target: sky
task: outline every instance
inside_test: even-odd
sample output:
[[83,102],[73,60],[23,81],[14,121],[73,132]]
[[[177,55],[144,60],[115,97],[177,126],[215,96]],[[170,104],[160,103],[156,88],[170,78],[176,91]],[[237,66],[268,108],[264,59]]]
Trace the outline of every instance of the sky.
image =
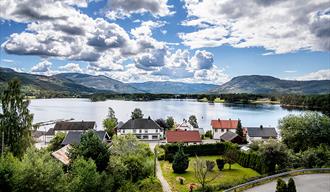
[[269,75],[283,79],[302,80],[319,80],[330,79],[330,0],[324,0],[184,0],[178,1],[160,0],[0,0],[0,66],[14,69],[18,71],[46,75],[68,72],[88,73],[94,75],[104,75],[125,82],[164,81],[199,82],[221,84],[239,75]]

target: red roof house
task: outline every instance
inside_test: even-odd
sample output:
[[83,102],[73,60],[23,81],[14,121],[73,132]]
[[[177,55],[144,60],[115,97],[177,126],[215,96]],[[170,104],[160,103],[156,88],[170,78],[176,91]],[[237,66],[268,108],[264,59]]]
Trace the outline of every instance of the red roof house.
[[236,129],[238,124],[238,120],[230,120],[232,119],[227,120],[223,120],[217,119],[219,120],[211,120],[211,125],[213,129]]
[[199,133],[199,131],[183,130],[177,130],[179,129],[175,130],[166,131],[166,139],[168,143],[200,143],[202,142],[201,137]]

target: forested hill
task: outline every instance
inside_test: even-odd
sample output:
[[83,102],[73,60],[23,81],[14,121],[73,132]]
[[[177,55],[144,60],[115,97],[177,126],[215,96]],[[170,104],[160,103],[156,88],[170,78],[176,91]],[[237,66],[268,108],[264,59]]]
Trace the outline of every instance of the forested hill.
[[228,82],[224,84],[219,86],[211,91],[210,93],[220,94],[218,93],[240,93],[263,94],[325,94],[330,93],[330,80],[321,80],[305,81],[283,80],[269,76],[252,75],[248,76],[239,76],[234,78]]

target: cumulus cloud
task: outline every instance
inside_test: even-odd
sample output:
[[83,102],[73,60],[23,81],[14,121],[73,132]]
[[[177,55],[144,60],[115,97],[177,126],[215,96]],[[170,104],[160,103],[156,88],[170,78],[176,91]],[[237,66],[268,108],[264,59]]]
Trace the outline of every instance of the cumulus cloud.
[[61,66],[58,68],[66,72],[77,72],[82,73],[83,71],[80,67],[80,65],[76,63],[69,63],[63,66]]
[[109,0],[108,2],[108,6],[109,10],[107,11],[106,16],[111,19],[116,19],[121,18],[128,17],[132,14],[141,13],[146,13],[146,12],[150,13],[154,16],[158,17],[160,16],[161,17],[174,14],[174,12],[170,10],[171,6],[167,5],[167,0]]
[[297,80],[330,80],[330,69],[324,69],[322,70],[321,70],[307,74],[297,78]]
[[313,1],[303,0],[293,0],[289,1],[279,0],[256,0],[252,1],[240,0],[231,0],[223,1],[211,0],[205,1],[185,0],[185,8],[187,9],[188,19],[182,23],[184,25],[197,27],[197,31],[185,33],[180,33],[179,37],[183,40],[183,44],[192,48],[213,47],[220,46],[226,44],[239,48],[254,47],[262,47],[271,52],[277,54],[293,52],[300,50],[323,51],[329,51],[329,33],[330,28],[329,21],[329,14],[330,2],[326,0]]
[[193,68],[198,69],[210,69],[212,67],[214,59],[213,58],[213,54],[204,50],[200,51],[201,50],[197,50],[191,60],[191,64]]
[[35,73],[46,74],[50,72],[51,70],[52,63],[46,60],[43,60],[31,68],[31,72]]

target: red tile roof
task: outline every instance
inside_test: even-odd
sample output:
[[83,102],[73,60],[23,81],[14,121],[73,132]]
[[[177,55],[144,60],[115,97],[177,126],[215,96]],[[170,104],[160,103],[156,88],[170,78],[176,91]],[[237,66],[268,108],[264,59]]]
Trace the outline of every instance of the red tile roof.
[[168,143],[192,143],[201,142],[201,138],[199,132],[200,131],[190,131],[178,130],[174,130],[172,131],[166,131],[166,138]]
[[238,120],[223,120],[217,119],[219,120],[211,120],[211,125],[213,129],[236,129],[238,124]]

